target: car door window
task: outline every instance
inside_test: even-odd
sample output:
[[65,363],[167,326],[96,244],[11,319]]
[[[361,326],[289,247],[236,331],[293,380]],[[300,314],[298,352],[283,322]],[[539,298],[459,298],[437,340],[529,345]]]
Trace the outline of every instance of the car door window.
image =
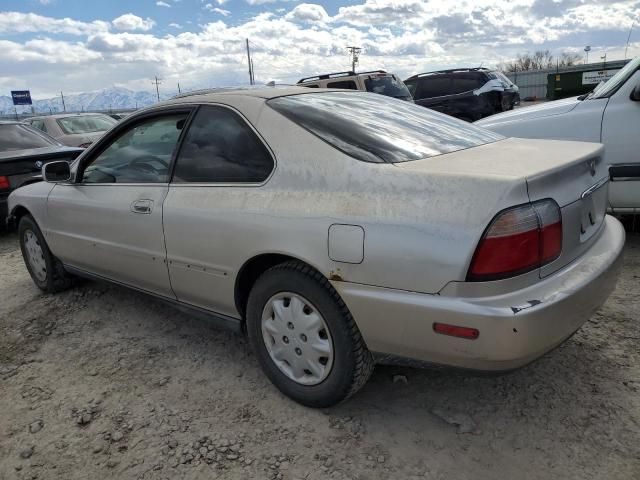
[[348,81],[341,81],[331,82],[327,83],[327,88],[331,88],[346,89],[356,90],[358,89],[354,81],[350,80],[346,80]]
[[273,170],[273,160],[268,150],[256,134],[240,116],[229,108],[213,106],[204,106],[199,109],[187,133],[177,159],[173,179],[175,183],[195,182],[204,183],[255,183],[264,181]]
[[170,164],[177,144],[188,114],[178,114],[158,117],[135,124],[117,137],[113,142],[88,164],[84,170],[82,178],[82,183],[168,183]]
[[433,77],[426,77],[420,79],[417,90],[417,99],[445,96],[450,94],[450,78],[446,76],[435,76]]

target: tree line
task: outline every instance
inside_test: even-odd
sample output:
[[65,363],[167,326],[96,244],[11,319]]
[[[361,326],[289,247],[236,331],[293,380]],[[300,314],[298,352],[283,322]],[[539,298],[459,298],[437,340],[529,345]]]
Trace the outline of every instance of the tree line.
[[582,63],[582,56],[576,53],[569,53],[565,52],[557,57],[552,54],[549,50],[541,50],[531,53],[519,54],[516,59],[504,62],[497,66],[501,71],[509,73],[549,69],[561,67],[573,66]]

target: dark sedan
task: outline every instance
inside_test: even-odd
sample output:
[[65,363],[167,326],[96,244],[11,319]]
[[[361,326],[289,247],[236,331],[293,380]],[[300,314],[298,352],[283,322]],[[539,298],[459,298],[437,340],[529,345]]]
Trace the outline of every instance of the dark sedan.
[[10,192],[22,186],[41,180],[41,169],[44,164],[56,160],[62,160],[73,161],[84,149],[64,146],[51,137],[23,123],[10,121],[8,122],[0,122],[0,229],[4,226],[7,215],[7,198]]

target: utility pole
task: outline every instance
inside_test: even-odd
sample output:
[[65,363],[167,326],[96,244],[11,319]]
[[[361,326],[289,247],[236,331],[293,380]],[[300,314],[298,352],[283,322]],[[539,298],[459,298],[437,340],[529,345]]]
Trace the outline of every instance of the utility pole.
[[61,90],[61,97],[63,109],[63,112],[66,112],[66,108],[64,98],[63,92]]
[[251,57],[249,44],[249,40],[247,37],[246,42],[246,49],[247,53],[248,69],[249,75],[250,85],[254,85],[253,67],[253,63]]
[[157,76],[155,76],[155,81],[154,81],[150,83],[155,84],[156,88],[157,98],[158,103],[160,101],[159,92],[159,90],[158,85],[162,83],[160,78],[159,80]]
[[349,46],[347,48],[351,57],[352,61],[352,71],[355,72],[356,65],[358,64],[359,58],[360,53],[362,49],[361,47]]
[[178,93],[181,94],[181,90],[179,82],[178,81],[177,87],[178,85]]

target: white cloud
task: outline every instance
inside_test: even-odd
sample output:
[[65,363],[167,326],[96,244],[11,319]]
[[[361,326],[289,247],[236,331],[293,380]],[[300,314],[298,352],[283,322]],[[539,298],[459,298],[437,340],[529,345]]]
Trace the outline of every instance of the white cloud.
[[325,9],[321,5],[315,4],[303,3],[298,5],[285,16],[285,18],[292,20],[323,23],[327,22],[330,18]]
[[41,5],[45,5],[45,6],[50,4],[54,1],[52,0],[39,0],[39,2]]
[[181,25],[177,23],[169,23],[169,25],[167,26],[178,29],[182,29],[183,28],[182,25]]
[[128,13],[115,18],[112,23],[115,28],[122,31],[136,31],[134,30],[146,31],[151,30],[155,24],[153,20],[149,18],[144,19],[131,13]]
[[[222,9],[218,7],[216,7],[212,4],[211,3],[207,3],[203,8],[208,11],[215,13],[217,13],[226,17],[230,15],[232,13],[228,10]],[[225,2],[217,2],[221,4]]]
[[0,12],[0,33],[14,33],[43,32],[55,34],[87,35],[103,31],[107,31],[110,23],[102,21],[84,22],[66,18],[58,19],[39,15],[32,13],[10,12]]
[[156,6],[162,7],[171,8],[171,5],[163,1],[157,1],[156,4]]

